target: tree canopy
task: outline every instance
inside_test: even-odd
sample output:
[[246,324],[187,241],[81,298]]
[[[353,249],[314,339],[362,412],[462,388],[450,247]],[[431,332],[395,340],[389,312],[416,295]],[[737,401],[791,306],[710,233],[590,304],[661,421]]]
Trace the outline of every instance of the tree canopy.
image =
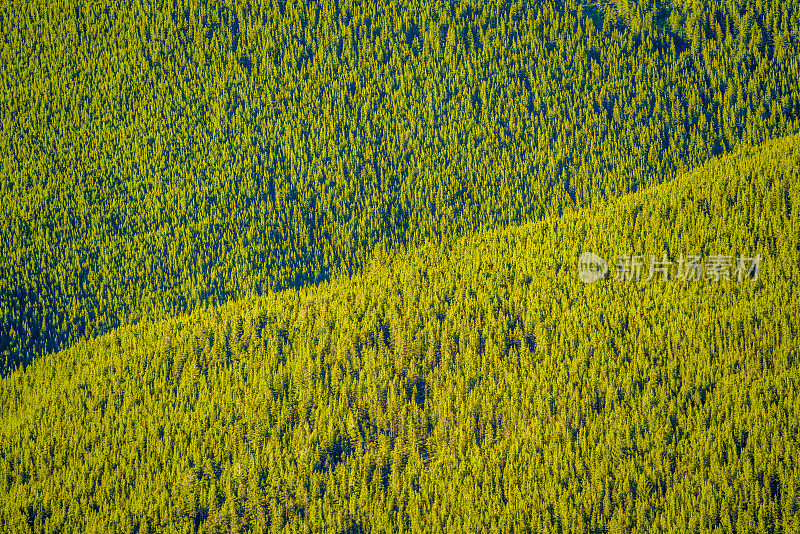
[[149,0],[65,3],[49,1],[0,3],[0,327],[0,362],[3,372],[121,325],[191,311],[197,307],[329,279],[334,273],[356,273],[381,250],[392,251],[550,217],[664,182],[741,143],[752,145],[799,130],[798,1],[652,2],[643,0],[601,4],[567,1],[364,2],[359,0],[195,2]]
[[[297,289],[271,292],[161,321],[141,321],[37,360],[0,381],[0,524],[20,532],[469,532],[484,531],[589,532],[788,532],[798,530],[798,318],[795,292],[799,277],[800,136],[792,136],[755,148],[744,147],[664,184],[557,217],[379,255],[360,273]],[[688,280],[617,281],[610,275],[589,285],[578,279],[578,256],[588,249],[613,264],[619,254],[763,256],[758,277]]]

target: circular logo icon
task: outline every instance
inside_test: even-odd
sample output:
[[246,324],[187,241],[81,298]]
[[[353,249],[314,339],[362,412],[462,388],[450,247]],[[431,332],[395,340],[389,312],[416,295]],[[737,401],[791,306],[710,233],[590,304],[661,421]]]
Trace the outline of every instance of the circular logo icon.
[[602,258],[591,252],[584,252],[579,256],[578,263],[578,274],[581,281],[585,283],[590,283],[602,279],[608,271],[607,263]]

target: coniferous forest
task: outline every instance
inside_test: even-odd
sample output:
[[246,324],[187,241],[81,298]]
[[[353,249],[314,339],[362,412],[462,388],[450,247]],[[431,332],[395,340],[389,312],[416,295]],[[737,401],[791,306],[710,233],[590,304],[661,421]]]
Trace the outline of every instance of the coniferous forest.
[[800,5],[798,1],[617,5],[550,2],[395,2],[384,5],[356,1],[236,3],[135,1],[111,5],[96,2],[69,6],[49,1],[2,3],[0,178],[2,182],[0,264],[1,354],[7,369],[125,324],[189,312],[197,307],[325,280],[337,273],[355,273],[380,250],[390,251],[541,219],[664,182],[741,143],[752,145],[800,130]]
[[[800,532],[800,341],[797,288],[800,276],[800,6],[798,0],[654,1],[367,2],[356,0],[234,2],[0,2],[0,532]],[[579,257],[590,250],[605,261],[604,272],[586,284]]]

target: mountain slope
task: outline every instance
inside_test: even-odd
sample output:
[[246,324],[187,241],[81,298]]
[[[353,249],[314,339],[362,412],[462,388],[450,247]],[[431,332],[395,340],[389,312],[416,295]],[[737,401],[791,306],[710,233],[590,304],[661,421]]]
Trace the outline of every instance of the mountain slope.
[[[742,150],[664,184],[594,208],[519,227],[492,231],[375,260],[361,275],[196,311],[188,316],[123,328],[37,361],[0,381],[0,523],[22,531],[278,531],[539,531],[546,532],[687,531],[786,532],[798,529],[798,361],[797,269],[800,264],[800,136]],[[578,280],[577,259],[583,251],[593,251],[614,266],[617,254],[724,255],[763,256],[758,280],[698,281],[615,281],[612,276],[588,285]]]
[[0,2],[0,282],[0,373],[75,342],[145,318],[170,316],[255,293],[319,282],[339,271],[355,273],[370,261],[375,247],[394,249],[536,220],[666,181],[741,143],[756,144],[800,129],[800,1],[652,2],[644,0],[603,4],[554,0],[427,2],[399,0],[379,4],[354,0],[220,2],[216,0],[77,3],[69,9],[49,0],[33,9],[25,2]]

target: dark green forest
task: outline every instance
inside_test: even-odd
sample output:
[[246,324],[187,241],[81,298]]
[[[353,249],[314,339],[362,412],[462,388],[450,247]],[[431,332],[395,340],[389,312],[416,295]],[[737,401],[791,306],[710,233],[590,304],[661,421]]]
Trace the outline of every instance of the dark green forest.
[[383,4],[354,0],[242,2],[136,0],[121,2],[0,2],[0,364],[3,374],[39,356],[145,318],[163,318],[254,295],[322,282],[340,274],[355,274],[380,255],[552,217],[665,182],[739,145],[753,146],[800,130],[800,4],[795,0],[758,0],[592,3],[571,1],[429,2],[398,0]]
[[[375,256],[357,276],[340,275],[316,285],[259,295],[158,322],[142,321],[37,360],[0,380],[0,524],[9,532],[693,532],[786,533],[799,530],[800,478],[797,285],[800,280],[800,135],[744,148],[667,183],[557,217]],[[758,277],[713,281],[660,280],[580,282],[577,275],[577,256],[588,249],[611,261],[617,254],[739,254],[764,257]]]

